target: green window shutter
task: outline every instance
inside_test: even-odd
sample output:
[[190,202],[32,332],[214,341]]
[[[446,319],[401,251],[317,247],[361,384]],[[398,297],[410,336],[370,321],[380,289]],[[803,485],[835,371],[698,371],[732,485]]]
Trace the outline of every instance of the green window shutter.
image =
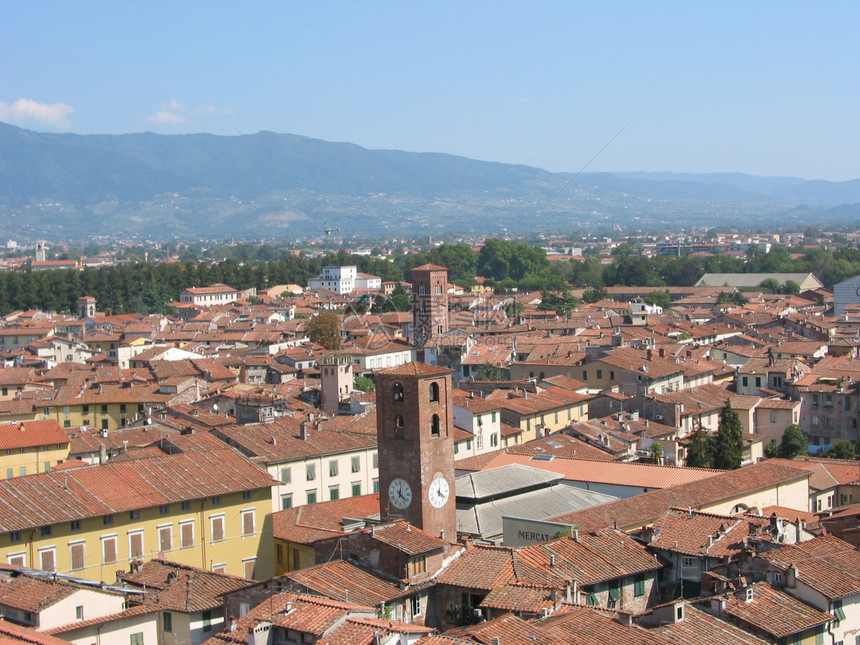
[[617,602],[621,600],[621,589],[615,586],[609,587],[609,593],[610,599]]
[[586,600],[586,604],[590,606],[597,606],[598,602],[596,596],[593,592],[589,592],[587,595]]
[[637,598],[645,595],[645,583],[644,576],[638,575],[634,580],[634,594]]
[[846,615],[842,607],[842,599],[833,602],[833,610],[836,617],[838,621],[843,621],[846,619]]

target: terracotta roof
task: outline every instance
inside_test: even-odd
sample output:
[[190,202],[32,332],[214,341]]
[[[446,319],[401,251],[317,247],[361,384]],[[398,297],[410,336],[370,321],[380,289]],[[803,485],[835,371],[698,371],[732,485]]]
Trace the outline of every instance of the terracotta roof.
[[344,532],[343,523],[345,518],[359,520],[379,513],[379,493],[301,506],[273,513],[273,532],[275,538],[298,543],[311,543],[316,540],[330,537]]
[[5,450],[39,446],[45,446],[68,443],[70,439],[55,420],[43,420],[41,421],[25,421],[18,423],[0,425],[0,450]]
[[37,613],[68,597],[81,589],[77,586],[61,580],[50,581],[24,575],[20,575],[12,578],[0,578],[0,601],[4,605],[26,612]]
[[357,602],[366,605],[377,606],[384,602],[388,603],[392,600],[408,595],[412,591],[405,591],[396,583],[381,578],[345,560],[335,560],[326,563],[305,568],[285,574],[281,579],[289,581],[306,593],[320,595],[337,600]]
[[146,459],[113,461],[103,465],[78,468],[66,471],[35,474],[0,481],[0,532],[27,529],[60,522],[101,516],[177,502],[264,488],[267,496],[270,488],[275,481],[262,469],[244,458],[236,450],[226,449],[190,454],[166,455]]
[[823,612],[764,582],[751,584],[753,599],[748,601],[733,594],[725,598],[725,614],[777,639],[783,638],[830,622],[834,618],[831,614]]
[[123,579],[126,583],[143,589],[147,592],[144,600],[145,604],[156,605],[162,609],[187,613],[203,611],[222,607],[223,603],[222,594],[237,590],[248,586],[252,581],[239,577],[197,568],[169,561],[155,559],[145,563],[138,571],[124,575]]
[[702,480],[673,486],[558,516],[549,520],[579,525],[584,528],[600,527],[616,525],[620,528],[630,528],[649,525],[668,509],[674,507],[698,509],[725,500],[736,499],[748,493],[783,484],[808,478],[809,473],[800,469],[773,463],[769,460],[734,470],[712,475]]
[[399,366],[384,369],[376,371],[376,374],[389,375],[415,376],[420,377],[444,375],[453,373],[452,369],[430,365],[414,361],[409,363],[405,363]]
[[797,569],[797,578],[831,600],[860,592],[860,553],[852,545],[833,536],[829,535],[796,544],[788,545],[763,553],[758,556],[784,571],[794,565]]
[[5,642],[26,643],[30,643],[34,645],[68,645],[68,641],[53,636],[48,632],[39,632],[34,628],[21,626],[9,622],[4,619],[0,619],[0,640]]
[[716,642],[722,645],[744,645],[763,644],[767,641],[724,620],[718,618],[706,612],[691,604],[686,604],[684,608],[684,616],[682,620],[657,627],[652,631],[668,639],[673,643],[683,645],[711,645]]
[[438,538],[403,521],[398,521],[390,524],[373,527],[370,531],[373,537],[377,540],[394,547],[409,555],[417,555],[444,548],[448,543],[444,540]]

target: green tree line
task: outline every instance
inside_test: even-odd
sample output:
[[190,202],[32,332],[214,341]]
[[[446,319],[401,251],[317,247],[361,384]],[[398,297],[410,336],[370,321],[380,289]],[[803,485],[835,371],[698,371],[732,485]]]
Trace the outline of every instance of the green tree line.
[[[231,248],[222,260],[213,262],[187,261],[160,264],[140,262],[76,271],[40,271],[0,272],[0,315],[16,310],[74,311],[77,298],[85,294],[96,298],[101,311],[150,313],[164,311],[182,289],[220,282],[240,289],[290,283],[305,285],[308,279],[320,274],[324,265],[354,265],[362,272],[380,276],[383,280],[410,281],[411,268],[429,263],[448,267],[450,281],[469,287],[480,276],[499,293],[515,288],[560,293],[559,308],[570,306],[569,288],[587,288],[586,300],[599,299],[607,286],[691,286],[706,272],[815,273],[827,287],[860,273],[860,250],[848,247],[833,251],[814,249],[795,257],[789,249],[777,247],[767,254],[751,249],[745,260],[726,256],[641,257],[628,253],[615,254],[613,264],[603,264],[599,256],[590,254],[581,259],[550,261],[540,247],[521,242],[489,238],[477,253],[466,244],[443,244],[423,253],[396,256],[391,260],[339,251],[314,258],[280,251],[280,258],[272,247],[263,244],[256,253],[243,246]],[[772,291],[772,283],[764,286]]]

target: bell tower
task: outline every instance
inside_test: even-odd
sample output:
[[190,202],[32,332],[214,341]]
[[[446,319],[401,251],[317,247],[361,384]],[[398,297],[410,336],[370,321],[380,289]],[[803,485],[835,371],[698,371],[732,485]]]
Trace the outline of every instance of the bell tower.
[[454,483],[453,418],[451,399],[451,369],[413,362],[376,372],[377,427],[379,463],[380,507],[382,521],[403,519],[429,533],[450,541],[455,541],[457,527]]
[[417,348],[422,348],[428,342],[437,339],[448,331],[448,313],[447,268],[438,265],[426,264],[412,269],[411,273],[412,283],[413,313],[413,340]]

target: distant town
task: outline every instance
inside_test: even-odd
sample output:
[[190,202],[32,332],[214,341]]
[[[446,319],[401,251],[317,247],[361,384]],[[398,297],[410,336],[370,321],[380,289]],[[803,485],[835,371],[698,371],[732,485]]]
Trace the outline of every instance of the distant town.
[[860,643],[860,232],[807,229],[768,233],[714,228],[649,235],[610,230],[586,234],[393,239],[349,237],[329,228],[311,240],[157,240],[98,237],[77,245],[38,239],[6,241],[0,264],[0,635],[36,645],[271,645],[290,644],[421,645],[626,642],[643,644]]

